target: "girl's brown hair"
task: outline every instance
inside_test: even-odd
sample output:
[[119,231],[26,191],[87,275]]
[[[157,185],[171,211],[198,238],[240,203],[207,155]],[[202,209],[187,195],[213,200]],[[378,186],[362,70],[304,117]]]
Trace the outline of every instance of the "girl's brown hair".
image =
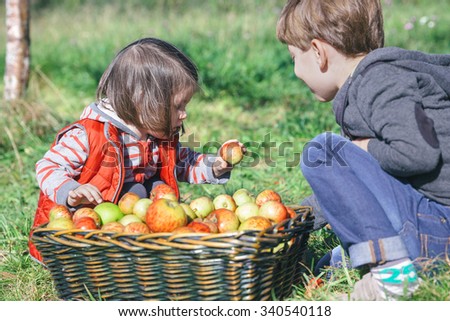
[[196,66],[187,56],[174,46],[164,41],[154,38],[144,38],[130,44],[121,50],[115,57],[101,77],[97,90],[97,97],[99,101],[107,99],[118,116],[127,123],[135,126],[156,132],[164,133],[169,138],[172,134],[171,116],[175,109],[175,96],[180,95],[192,96],[198,88],[198,74]]
[[379,0],[289,0],[283,9],[277,24],[277,37],[282,42],[299,48],[304,51],[309,50],[312,39],[318,39],[326,42],[343,54],[352,57],[367,53],[373,50],[384,46],[383,18],[381,5]]

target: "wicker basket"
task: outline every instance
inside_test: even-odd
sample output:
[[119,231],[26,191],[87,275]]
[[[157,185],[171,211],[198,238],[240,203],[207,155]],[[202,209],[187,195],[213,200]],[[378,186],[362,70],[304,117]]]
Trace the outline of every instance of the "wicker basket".
[[252,231],[215,234],[181,234],[163,233],[132,235],[128,234],[115,234],[110,232],[73,230],[58,231],[41,227],[34,230],[32,239],[43,256],[46,265],[50,271],[60,298],[64,300],[207,300],[269,300],[286,298],[292,294],[294,284],[298,284],[304,269],[302,262],[313,220],[310,207],[299,206],[294,208],[298,215],[262,232]]

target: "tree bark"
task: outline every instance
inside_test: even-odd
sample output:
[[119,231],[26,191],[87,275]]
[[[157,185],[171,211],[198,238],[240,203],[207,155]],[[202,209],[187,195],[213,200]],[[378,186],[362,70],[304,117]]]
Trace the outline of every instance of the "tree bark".
[[29,45],[30,47],[29,26],[29,0],[5,0],[6,14],[6,30],[7,34],[6,55],[6,65],[4,79],[4,98],[8,101],[14,100],[20,98],[24,95],[28,82],[29,76],[30,54]]

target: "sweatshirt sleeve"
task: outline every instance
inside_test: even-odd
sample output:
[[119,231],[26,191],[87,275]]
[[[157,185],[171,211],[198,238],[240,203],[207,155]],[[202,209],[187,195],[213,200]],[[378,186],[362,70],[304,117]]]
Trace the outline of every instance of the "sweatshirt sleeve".
[[[418,79],[410,72],[400,72],[390,69],[380,70],[376,68],[366,74],[358,90],[358,106],[369,106],[367,116],[369,125],[375,133],[375,138],[369,140],[368,150],[379,162],[383,169],[395,176],[404,177],[426,173],[434,169],[437,165],[441,156],[439,145],[432,120],[427,117],[423,108]],[[370,80],[372,76],[376,82]],[[372,72],[378,73],[371,76]]]
[[178,144],[178,157],[176,169],[177,179],[182,182],[187,182],[191,184],[202,184],[206,183],[215,184],[225,184],[229,180],[230,174],[229,172],[221,176],[216,178],[212,170],[212,167],[217,158],[215,155],[198,153],[186,147],[182,147],[181,144]]
[[41,190],[53,201],[59,204],[66,205],[68,192],[81,185],[74,179],[79,175],[88,155],[88,139],[84,129],[76,128],[66,132],[59,140],[36,164],[36,178]]

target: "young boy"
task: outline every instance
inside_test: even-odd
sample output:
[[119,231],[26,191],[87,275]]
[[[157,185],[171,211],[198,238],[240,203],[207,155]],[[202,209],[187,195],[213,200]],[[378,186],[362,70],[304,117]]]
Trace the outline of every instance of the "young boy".
[[292,57],[296,76],[305,82],[318,100],[325,102],[333,100],[333,111],[344,136],[327,133],[315,137],[305,148],[302,156],[301,169],[312,189],[323,214],[340,240],[354,267],[368,266],[370,270],[355,286],[353,293],[346,299],[357,300],[393,300],[409,296],[417,289],[419,282],[413,262],[422,257],[448,257],[450,251],[450,55],[433,55],[396,48],[383,48],[384,40],[382,8],[379,0],[290,0],[283,9],[277,25],[277,38],[286,44]]

